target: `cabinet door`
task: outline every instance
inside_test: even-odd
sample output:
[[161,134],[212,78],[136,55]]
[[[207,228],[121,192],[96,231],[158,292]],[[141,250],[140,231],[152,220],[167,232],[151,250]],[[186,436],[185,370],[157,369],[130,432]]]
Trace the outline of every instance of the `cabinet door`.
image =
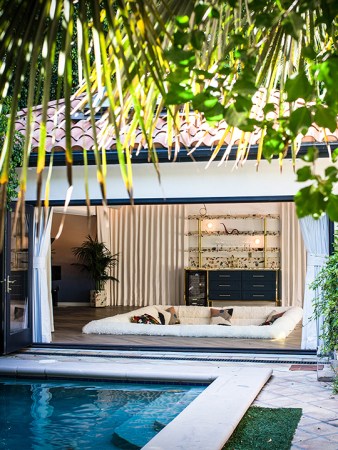
[[245,291],[245,289],[242,293],[242,300],[247,301],[255,300],[270,301],[276,301],[276,291],[266,290],[257,290]]
[[207,306],[207,271],[203,270],[186,270],[185,273],[185,293],[186,305]]
[[276,301],[276,287],[277,289],[276,278],[277,274],[276,271],[262,270],[263,271],[256,270],[258,271],[251,271],[243,272],[242,283],[242,296],[243,300],[257,300],[272,301]]
[[209,300],[241,300],[241,271],[216,270],[218,271],[209,271]]
[[242,280],[243,290],[255,290],[253,291],[262,290],[274,290],[276,287],[276,271],[248,271],[243,273]]

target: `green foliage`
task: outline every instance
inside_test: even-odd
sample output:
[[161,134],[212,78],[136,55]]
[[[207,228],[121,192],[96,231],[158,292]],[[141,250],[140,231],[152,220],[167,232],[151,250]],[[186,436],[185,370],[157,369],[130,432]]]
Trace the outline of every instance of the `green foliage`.
[[333,392],[334,394],[338,394],[338,377],[337,375],[333,381]]
[[[63,43],[63,37],[61,32],[62,26],[62,22],[60,21],[56,38],[55,61],[52,67],[50,93],[49,91],[50,100],[55,100],[58,98],[63,98],[65,94],[64,90],[63,77],[59,77],[58,72],[58,61]],[[78,70],[78,52],[76,43],[77,35],[77,29],[75,24],[72,38],[72,44],[70,56],[71,56],[72,74],[72,94],[76,92],[79,83]],[[43,81],[46,74],[43,65],[42,55],[40,55],[38,59],[38,68],[35,79],[36,90],[34,104],[38,105],[42,104],[43,98]],[[27,103],[29,87],[29,77],[30,65],[28,65],[25,75],[23,85],[20,94],[18,105],[19,110],[27,107]],[[78,5],[74,4],[74,20],[76,25],[76,20],[78,17]],[[12,95],[11,88],[8,95]]]
[[108,280],[118,281],[114,276],[109,275],[109,271],[118,264],[118,254],[112,255],[106,246],[102,243],[88,235],[85,241],[80,245],[82,246],[72,248],[73,253],[79,262],[74,264],[88,272],[95,284],[95,290],[99,291],[103,289],[105,284]]
[[292,439],[303,411],[299,408],[265,408],[252,406],[248,410],[230,438],[223,448],[223,450],[255,450],[290,450]]
[[320,175],[316,173],[316,169],[315,162],[319,151],[314,147],[310,147],[305,155],[302,159],[311,165],[305,166],[297,170],[297,181],[302,182],[310,182],[311,184],[299,190],[294,198],[298,217],[304,217],[311,214],[314,218],[319,218],[322,214],[326,212],[332,221],[338,221],[338,195],[334,194],[333,190],[338,181],[338,170],[336,166],[328,166],[325,170],[324,175]]
[[310,100],[313,92],[313,89],[304,71],[303,71],[292,77],[288,78],[285,85],[285,89],[287,93],[287,101],[291,102],[295,101],[299,98],[303,98],[305,100]]
[[[7,193],[6,199],[7,205],[7,209],[10,209],[10,205],[17,197],[19,185],[19,176],[17,172],[17,168],[22,166],[23,156],[24,137],[17,131],[14,136],[13,147],[10,162],[9,170],[8,174]],[[0,148],[2,147],[5,139],[7,128],[7,121],[8,119],[6,115],[9,110],[11,100],[8,96],[5,101],[4,106],[3,112],[0,116]]]
[[323,353],[328,353],[338,349],[338,234],[336,234],[335,238],[333,254],[329,256],[327,261],[310,287],[316,292],[316,296],[314,300],[314,314],[313,319],[323,316],[324,320],[320,336],[324,344]]
[[[283,158],[293,141],[301,134],[305,135],[312,124],[335,131],[337,127],[338,101],[338,84],[335,80],[338,69],[338,46],[337,8],[330,2],[316,0],[298,3],[296,7],[289,2],[264,1],[264,8],[261,1],[252,0],[246,12],[251,21],[251,27],[239,21],[227,29],[226,43],[223,54],[210,69],[203,61],[211,61],[217,50],[216,44],[223,43],[221,38],[206,51],[206,43],[210,38],[210,26],[221,16],[222,2],[218,2],[211,7],[210,2],[197,3],[189,21],[187,16],[177,17],[177,30],[171,47],[165,54],[170,66],[170,73],[166,79],[168,86],[166,103],[172,105],[189,102],[193,109],[203,113],[210,124],[215,124],[224,118],[229,125],[250,133],[257,127],[266,130],[261,154],[269,161],[274,157]],[[338,180],[337,176],[332,167],[322,176],[316,175],[314,164],[320,152],[311,150],[311,159],[306,160],[314,166],[298,170],[298,181],[309,183],[296,196],[297,213],[301,218],[309,214],[317,218],[326,211],[331,220],[338,220],[338,197],[333,192]],[[252,97],[262,85],[266,86],[268,82],[281,88],[281,96],[291,103],[290,114],[282,114],[276,122],[266,120],[266,115],[276,108],[272,103],[264,107],[264,120],[256,120],[252,114]],[[281,43],[278,33],[288,36],[291,42],[302,41],[298,55],[294,62],[292,71],[282,79],[274,78],[273,72],[279,58],[276,48]],[[267,39],[262,46],[254,45],[250,31],[254,26],[259,29],[271,28],[276,31],[275,41]],[[304,38],[310,23],[312,37],[324,23],[327,27],[328,46],[322,47],[313,39]],[[317,21],[306,17],[310,10],[317,17]],[[238,8],[239,2],[231,1],[228,8]],[[300,107],[294,103],[303,98],[305,104]],[[292,146],[293,160],[296,160],[295,146]],[[320,32],[319,39],[324,39],[324,35]],[[281,58],[288,59],[286,52]],[[330,23],[328,17],[334,18]]]

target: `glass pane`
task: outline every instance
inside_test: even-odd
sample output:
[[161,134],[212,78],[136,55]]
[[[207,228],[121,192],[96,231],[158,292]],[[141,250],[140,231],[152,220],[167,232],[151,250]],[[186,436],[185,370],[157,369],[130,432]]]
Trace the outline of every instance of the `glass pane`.
[[[21,224],[18,222],[16,228],[11,238],[11,267],[10,274],[7,278],[6,282],[7,292],[9,297],[10,307],[10,333],[13,334],[28,327],[28,244],[28,224],[26,219],[23,225],[23,231],[21,231]],[[14,223],[14,213],[11,213],[12,219],[12,223]]]
[[186,282],[187,282],[186,288],[187,302],[188,305],[199,305],[206,306],[207,299],[206,286],[206,279],[207,271],[187,271],[186,274],[187,278]]

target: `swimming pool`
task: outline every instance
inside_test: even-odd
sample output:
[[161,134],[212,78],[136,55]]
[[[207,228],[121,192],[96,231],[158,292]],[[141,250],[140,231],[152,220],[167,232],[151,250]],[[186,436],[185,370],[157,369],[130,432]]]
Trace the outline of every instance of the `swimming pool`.
[[76,381],[69,382],[48,380],[49,381],[17,380],[0,379],[0,448],[11,450],[16,449],[55,450],[98,449],[102,450],[115,449],[137,449],[143,446],[205,389],[205,385],[164,384]]

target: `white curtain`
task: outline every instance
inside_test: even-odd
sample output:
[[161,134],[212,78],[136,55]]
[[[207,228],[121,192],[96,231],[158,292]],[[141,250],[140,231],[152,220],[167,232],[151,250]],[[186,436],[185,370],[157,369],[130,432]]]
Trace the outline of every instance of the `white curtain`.
[[[38,209],[35,207],[35,226],[33,242],[34,247],[33,264],[33,341],[36,343],[48,343],[52,341],[53,321],[53,315],[51,287],[51,230],[53,209],[41,210],[40,218],[38,215]],[[38,226],[38,219],[40,223]]]
[[296,306],[303,307],[304,288],[306,272],[306,251],[300,228],[299,221],[296,215],[295,206],[293,202],[286,202],[281,204],[281,292],[281,302],[282,306]]
[[316,292],[309,288],[310,285],[316,277],[321,268],[326,262],[329,252],[329,225],[328,218],[326,215],[317,220],[314,219],[310,216],[300,219],[300,225],[307,253],[307,268],[304,299],[304,315],[303,322],[302,345],[302,349],[317,349],[319,343],[318,336],[320,329],[321,321],[311,320],[313,313],[313,301],[314,297],[319,296],[321,292]]
[[117,305],[140,306],[156,304],[168,304],[173,305],[183,303],[184,271],[184,205],[141,205],[139,206],[125,206],[118,209],[109,208],[109,221],[110,237],[107,232],[107,224],[101,211],[97,217],[99,239],[104,237],[104,241],[113,254],[119,253],[119,264],[115,276],[119,279],[118,283],[111,282],[109,288],[110,305]]

